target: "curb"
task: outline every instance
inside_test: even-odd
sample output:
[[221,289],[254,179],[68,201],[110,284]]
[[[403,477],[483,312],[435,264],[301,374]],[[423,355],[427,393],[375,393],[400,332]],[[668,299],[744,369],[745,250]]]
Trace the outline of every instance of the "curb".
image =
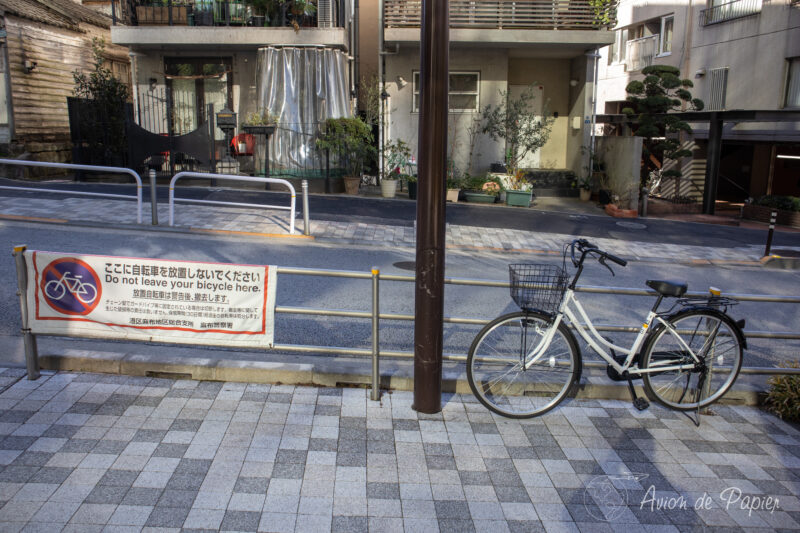
[[[77,350],[64,350],[62,354],[39,355],[39,363],[43,370],[103,373],[147,377],[270,384],[311,385],[329,387],[350,387],[371,388],[371,375],[357,371],[346,372],[325,370],[313,364],[202,358],[118,353],[114,352],[94,352],[90,355]],[[577,399],[616,400],[630,400],[630,394],[625,383],[616,384],[606,379],[584,376],[575,393]],[[753,406],[760,405],[760,390],[751,384],[742,387],[739,381],[740,388],[729,391],[720,403]],[[394,372],[380,377],[380,388],[385,390],[413,391],[414,378]],[[460,377],[448,377],[446,370],[442,380],[442,391],[447,393],[472,394],[468,382]],[[641,385],[635,385],[638,396],[645,397]]]
[[759,264],[766,268],[774,269],[795,270],[800,270],[800,257],[789,257],[774,255],[770,255],[762,258],[759,262]]

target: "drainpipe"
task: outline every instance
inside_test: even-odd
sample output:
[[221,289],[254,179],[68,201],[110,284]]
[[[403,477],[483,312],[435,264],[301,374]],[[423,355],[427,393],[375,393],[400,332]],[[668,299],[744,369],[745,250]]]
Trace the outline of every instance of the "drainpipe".
[[131,87],[135,121],[138,125],[140,121],[139,113],[138,96],[138,63],[137,59],[140,53],[132,51],[129,51],[129,56],[131,63]]
[[379,112],[378,165],[379,180],[383,180],[383,171],[384,163],[383,159],[384,137],[384,115],[385,111],[384,64],[384,0],[379,0],[378,5],[378,50],[379,54],[378,61],[378,80],[379,98],[380,102],[379,107]]
[[355,103],[354,110],[358,113],[359,100],[358,89],[360,86],[360,37],[359,33],[360,29],[360,11],[359,0],[354,0],[354,12],[353,23],[351,29],[352,33],[351,44],[351,55],[354,59],[351,69],[351,94]]
[[[590,138],[591,138],[590,145],[590,156],[595,154],[595,133],[596,117],[597,95],[599,61],[600,55],[598,49],[596,49],[591,53],[585,54],[589,58],[594,58],[593,91],[591,105],[592,106]],[[590,161],[590,169],[591,167],[591,159]]]

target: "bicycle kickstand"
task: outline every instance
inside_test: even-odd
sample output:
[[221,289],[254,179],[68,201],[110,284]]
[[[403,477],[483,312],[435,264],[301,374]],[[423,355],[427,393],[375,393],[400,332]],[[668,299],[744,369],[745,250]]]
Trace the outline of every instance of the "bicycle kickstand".
[[649,401],[646,398],[638,397],[631,379],[630,375],[627,375],[627,380],[628,386],[633,402],[634,407],[638,410],[641,411],[648,409],[650,405]]

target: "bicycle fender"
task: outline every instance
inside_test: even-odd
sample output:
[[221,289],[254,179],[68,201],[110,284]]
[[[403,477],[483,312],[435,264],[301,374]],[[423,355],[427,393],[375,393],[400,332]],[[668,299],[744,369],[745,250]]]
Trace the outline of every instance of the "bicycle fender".
[[[692,311],[696,311],[700,310],[716,316],[727,323],[735,333],[743,349],[748,349],[747,341],[742,328],[731,316],[713,307],[701,306],[693,306],[689,307],[685,307],[680,311],[672,314],[667,317],[668,321],[674,318],[678,318],[684,314]],[[663,327],[661,324],[659,327]]]

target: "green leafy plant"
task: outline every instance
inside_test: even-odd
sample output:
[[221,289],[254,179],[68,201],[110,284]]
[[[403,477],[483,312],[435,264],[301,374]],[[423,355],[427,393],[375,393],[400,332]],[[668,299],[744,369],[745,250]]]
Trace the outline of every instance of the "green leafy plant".
[[373,145],[373,138],[370,126],[359,118],[331,118],[326,120],[324,130],[316,141],[317,149],[326,150],[337,157],[346,170],[348,176],[361,176],[365,167],[375,156],[377,152]]
[[[768,381],[770,387],[765,400],[765,406],[772,412],[776,414],[779,418],[796,422],[800,420],[800,375],[778,375],[771,377]],[[796,361],[789,363],[783,363],[779,366],[783,368],[800,368],[800,363]]]
[[[76,97],[92,100],[97,109],[97,115],[108,117],[108,123],[102,124],[86,124],[87,127],[100,127],[110,129],[110,136],[112,145],[102,147],[110,159],[115,156],[120,157],[126,151],[126,141],[124,117],[124,106],[129,97],[129,90],[126,84],[114,76],[111,70],[105,66],[104,52],[105,48],[105,41],[101,38],[94,37],[92,41],[92,49],[94,57],[94,70],[87,74],[77,70],[73,71],[74,93]],[[83,121],[91,120],[91,117],[79,117]]]
[[409,145],[402,140],[398,140],[388,143],[384,148],[385,179],[408,179],[409,175],[405,171],[408,167],[412,155]]
[[446,189],[461,189],[463,184],[463,180],[458,177],[448,177],[446,180]]
[[483,185],[487,182],[486,178],[482,176],[469,176],[464,179],[462,183],[464,189],[477,192],[482,192]]
[[273,125],[277,123],[278,119],[277,115],[274,115],[268,110],[260,108],[258,110],[248,113],[245,118],[244,124],[249,125]]
[[[637,80],[629,83],[626,88],[628,95],[626,99],[627,105],[622,109],[622,113],[637,119],[634,127],[635,135],[643,137],[642,162],[640,176],[640,187],[644,187],[651,172],[659,169],[652,159],[661,160],[666,159],[677,160],[683,157],[691,156],[691,151],[682,148],[678,137],[681,132],[691,134],[692,130],[687,122],[668,114],[673,111],[680,111],[684,105],[690,110],[702,110],[704,105],[701,99],[693,98],[689,89],[694,86],[690,79],[681,79],[679,69],[666,65],[651,65],[641,70],[645,78],[641,81]],[[663,178],[679,178],[682,174],[678,169],[670,169],[661,172]]]
[[584,176],[577,179],[574,185],[578,188],[586,190],[591,190],[592,184],[592,179],[588,176]]
[[613,27],[616,23],[616,9],[618,4],[618,0],[589,0],[589,5],[591,6],[594,17],[595,24],[609,27]]
[[509,174],[513,173],[518,167],[520,162],[529,154],[533,154],[547,143],[555,119],[545,108],[541,116],[534,113],[532,109],[532,104],[536,97],[534,91],[537,84],[534,83],[526,88],[517,98],[512,98],[507,91],[500,91],[501,103],[495,105],[490,103],[482,110],[481,132],[489,135],[491,139],[495,141],[504,140],[506,144],[505,163]]
[[766,195],[755,199],[752,203],[756,205],[789,211],[800,212],[800,198],[791,196]]
[[510,173],[503,184],[503,189],[508,190],[526,192],[532,191],[532,185],[525,177],[525,172],[518,168],[512,175]]

